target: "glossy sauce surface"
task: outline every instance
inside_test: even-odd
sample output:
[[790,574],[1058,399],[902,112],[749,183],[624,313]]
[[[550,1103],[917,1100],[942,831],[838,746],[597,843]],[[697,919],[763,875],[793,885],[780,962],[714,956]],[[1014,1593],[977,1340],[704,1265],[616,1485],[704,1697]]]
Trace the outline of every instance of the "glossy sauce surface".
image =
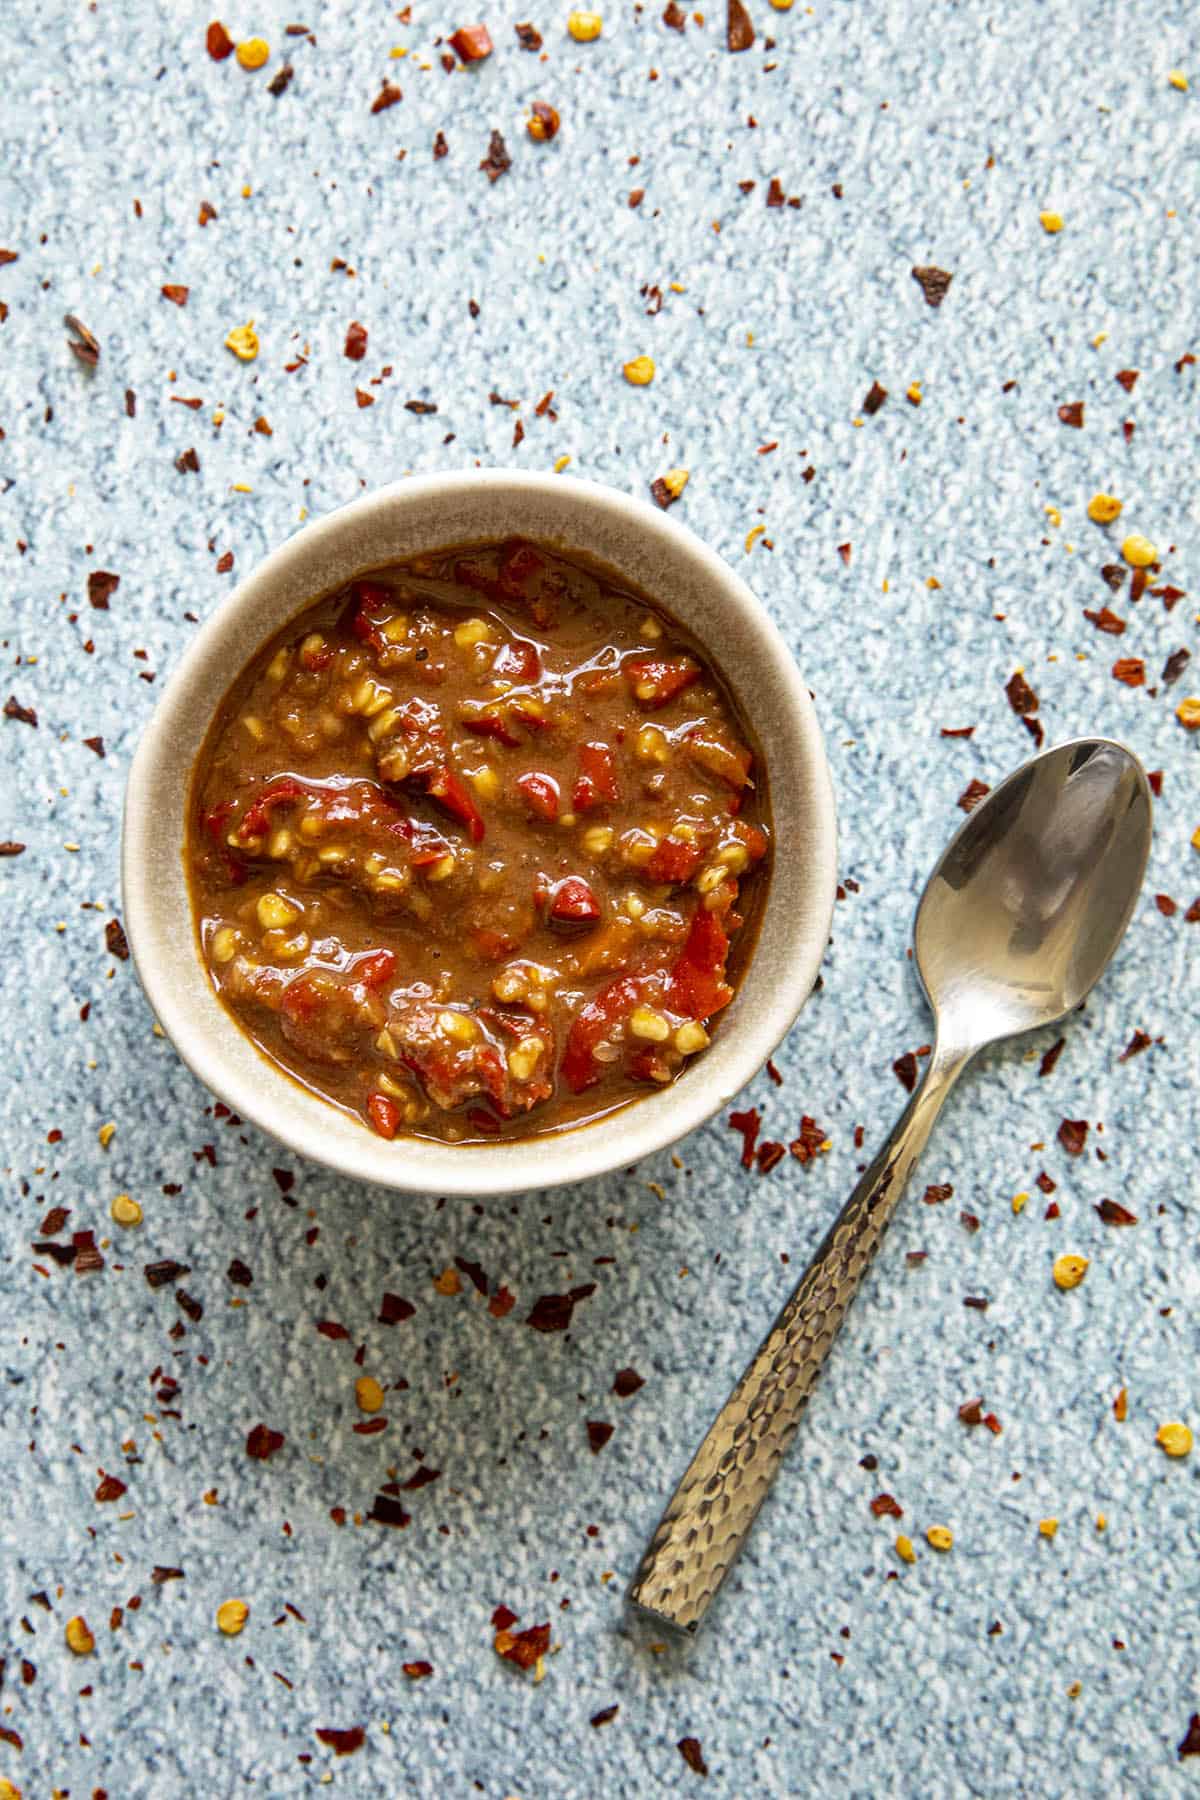
[[303,612],[243,670],[216,715],[195,769],[185,850],[197,935],[217,993],[263,1052],[301,1082],[387,1138],[410,1134],[463,1143],[551,1131],[600,1115],[674,1079],[704,1048],[748,952],[770,852],[764,776],[744,725],[704,651],[657,607],[599,566],[520,539],[425,554],[358,580]]

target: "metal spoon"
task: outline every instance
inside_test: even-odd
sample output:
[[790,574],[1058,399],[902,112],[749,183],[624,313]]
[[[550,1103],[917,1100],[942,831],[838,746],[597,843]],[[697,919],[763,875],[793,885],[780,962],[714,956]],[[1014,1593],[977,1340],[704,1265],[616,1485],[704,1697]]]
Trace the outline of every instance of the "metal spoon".
[[658,1526],[630,1590],[631,1601],[663,1623],[695,1632],[736,1556],[783,1459],[831,1345],[870,1263],[944,1101],[973,1054],[992,1042],[1056,1022],[1079,1005],[1106,968],[1126,929],[1143,879],[1151,838],[1151,796],[1144,770],[1130,751],[1107,739],[1080,739],[1047,751],[1024,764],[989,795],[956,833],[926,884],[915,919],[916,966],[936,1022],[935,1043],[921,1083],[883,1149],[863,1175],[768,1335],[703,1441]]

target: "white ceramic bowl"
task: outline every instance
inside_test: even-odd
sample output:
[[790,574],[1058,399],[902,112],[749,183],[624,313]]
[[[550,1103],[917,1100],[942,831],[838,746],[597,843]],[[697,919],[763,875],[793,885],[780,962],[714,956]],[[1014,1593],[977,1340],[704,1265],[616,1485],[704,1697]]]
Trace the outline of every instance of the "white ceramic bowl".
[[[835,883],[835,813],[828,768],[811,698],[782,639],[745,583],[694,535],[658,509],[611,488],[575,479],[499,470],[413,477],[365,496],[301,530],[242,581],[201,630],[165,689],[135,755],[127,784],[122,849],[124,919],[138,974],[161,1025],[192,1072],[229,1106],[295,1151],[348,1175],[395,1189],[463,1194],[506,1192],[583,1179],[622,1167],[685,1136],[734,1096],[778,1045],[812,988],[828,935]],[[615,568],[663,604],[709,648],[767,753],[774,828],[773,864],[756,950],[709,1049],[668,1089],[651,1092],[598,1123],[523,1141],[461,1146],[411,1139],[387,1141],[300,1087],[260,1054],[216,998],[195,940],[182,853],[190,773],[216,707],[236,674],[281,626],[310,602],[367,570],[439,546],[517,534],[583,550]]]

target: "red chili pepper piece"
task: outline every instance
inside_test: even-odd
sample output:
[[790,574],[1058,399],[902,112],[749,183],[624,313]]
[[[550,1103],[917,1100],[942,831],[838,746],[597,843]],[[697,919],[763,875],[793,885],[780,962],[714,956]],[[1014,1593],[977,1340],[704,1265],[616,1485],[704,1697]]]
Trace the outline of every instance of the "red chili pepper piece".
[[498,584],[503,595],[510,599],[526,599],[532,583],[545,567],[544,560],[531,544],[518,540],[507,547],[500,564],[498,576]]
[[483,960],[488,962],[504,960],[513,955],[519,947],[519,940],[511,934],[494,928],[477,926],[468,928],[468,935],[477,955]]
[[394,978],[397,961],[395,953],[388,949],[380,949],[357,959],[352,968],[353,977],[375,992],[381,991]]
[[615,804],[619,799],[615,759],[611,749],[607,744],[591,742],[581,745],[578,752],[580,773],[574,785],[572,799],[575,810],[586,812],[605,804]]
[[465,825],[472,841],[478,843],[485,835],[484,821],[470,793],[456,773],[447,767],[442,767],[429,778],[426,790],[430,797],[438,803],[448,815]]
[[651,881],[675,884],[687,881],[699,866],[703,854],[699,845],[668,836],[659,843],[653,855],[646,866],[646,873]]
[[464,64],[483,60],[491,54],[494,47],[486,25],[479,24],[460,27],[449,37],[448,42]]
[[562,1074],[572,1091],[577,1094],[599,1081],[604,1066],[596,1059],[595,1050],[630,1014],[640,998],[642,982],[639,976],[626,976],[616,980],[582,1006],[573,1023],[567,1041],[561,1065]]
[[477,736],[494,739],[510,747],[520,746],[521,740],[501,713],[490,710],[467,716],[460,716],[460,722],[465,730]]
[[560,806],[560,791],[558,782],[551,776],[542,772],[530,771],[517,778],[515,785],[530,812],[535,816],[551,822],[558,820]]
[[238,829],[238,835],[242,840],[263,835],[270,827],[270,815],[273,810],[290,804],[304,794],[305,790],[301,783],[290,777],[285,777],[264,789],[246,811]]
[[549,909],[550,922],[574,927],[596,924],[602,915],[600,905],[590,885],[581,877],[569,876],[555,884],[551,890],[551,903]]
[[394,1139],[400,1124],[400,1113],[398,1105],[393,1099],[378,1092],[373,1092],[368,1096],[366,1107],[369,1120],[376,1133],[387,1140]]
[[502,1129],[501,1121],[481,1107],[474,1107],[467,1110],[467,1120],[481,1134],[491,1136],[497,1135]]
[[704,1020],[729,1003],[733,992],[724,979],[729,940],[723,927],[715,915],[701,906],[694,915],[687,939],[672,971],[666,1002],[669,1010],[699,1021]]
[[313,646],[303,645],[299,653],[299,659],[303,667],[310,672],[317,672],[327,667],[332,660],[332,651],[327,645],[319,648]]
[[700,667],[691,657],[683,656],[675,659],[645,657],[628,659],[623,665],[622,671],[636,699],[641,705],[650,709],[658,709],[694,683],[700,677]]
[[492,672],[495,676],[521,683],[530,683],[538,681],[541,675],[541,659],[537,646],[527,640],[509,640],[502,645],[493,661]]

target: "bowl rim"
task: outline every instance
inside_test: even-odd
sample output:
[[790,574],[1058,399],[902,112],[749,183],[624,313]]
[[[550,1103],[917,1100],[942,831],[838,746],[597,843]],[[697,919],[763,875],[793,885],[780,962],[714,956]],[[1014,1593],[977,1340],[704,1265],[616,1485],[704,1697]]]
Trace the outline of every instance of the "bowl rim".
[[[398,1191],[467,1196],[531,1191],[612,1173],[676,1142],[710,1118],[752,1078],[789,1030],[812,989],[828,939],[836,881],[836,816],[831,777],[811,695],[778,628],[745,581],[693,531],[635,495],[589,480],[500,467],[409,476],[366,493],[307,524],[257,562],[203,623],[168,680],[135,750],[126,784],[121,847],[122,915],[137,974],[158,1022],[186,1066],[205,1087],[269,1137],[335,1172]],[[797,897],[787,965],[776,969],[757,1012],[731,1013],[701,1068],[722,1045],[730,1070],[719,1082],[685,1078],[586,1125],[496,1144],[455,1145],[410,1138],[387,1143],[351,1120],[351,1133],[329,1130],[329,1114],[342,1115],[255,1049],[254,1074],[236,1069],[222,1047],[252,1042],[218,1000],[196,946],[189,904],[186,931],[205,996],[180,992],[152,948],[162,907],[147,796],[187,755],[181,781],[185,807],[195,760],[212,718],[208,709],[197,733],[191,690],[227,639],[242,632],[264,599],[270,623],[256,639],[261,647],[287,620],[270,598],[311,564],[337,557],[339,541],[351,544],[362,523],[394,507],[415,511],[506,489],[571,510],[599,506],[623,529],[648,539],[678,561],[698,565],[753,642],[755,664],[769,661],[795,738],[794,751],[809,789],[804,846],[806,895]],[[748,706],[736,656],[714,658],[741,705]],[[767,893],[759,937],[781,899],[774,883]],[[345,581],[373,564],[343,553]],[[758,952],[756,944],[742,978],[747,984]],[[198,1007],[223,1028],[209,1031]]]

